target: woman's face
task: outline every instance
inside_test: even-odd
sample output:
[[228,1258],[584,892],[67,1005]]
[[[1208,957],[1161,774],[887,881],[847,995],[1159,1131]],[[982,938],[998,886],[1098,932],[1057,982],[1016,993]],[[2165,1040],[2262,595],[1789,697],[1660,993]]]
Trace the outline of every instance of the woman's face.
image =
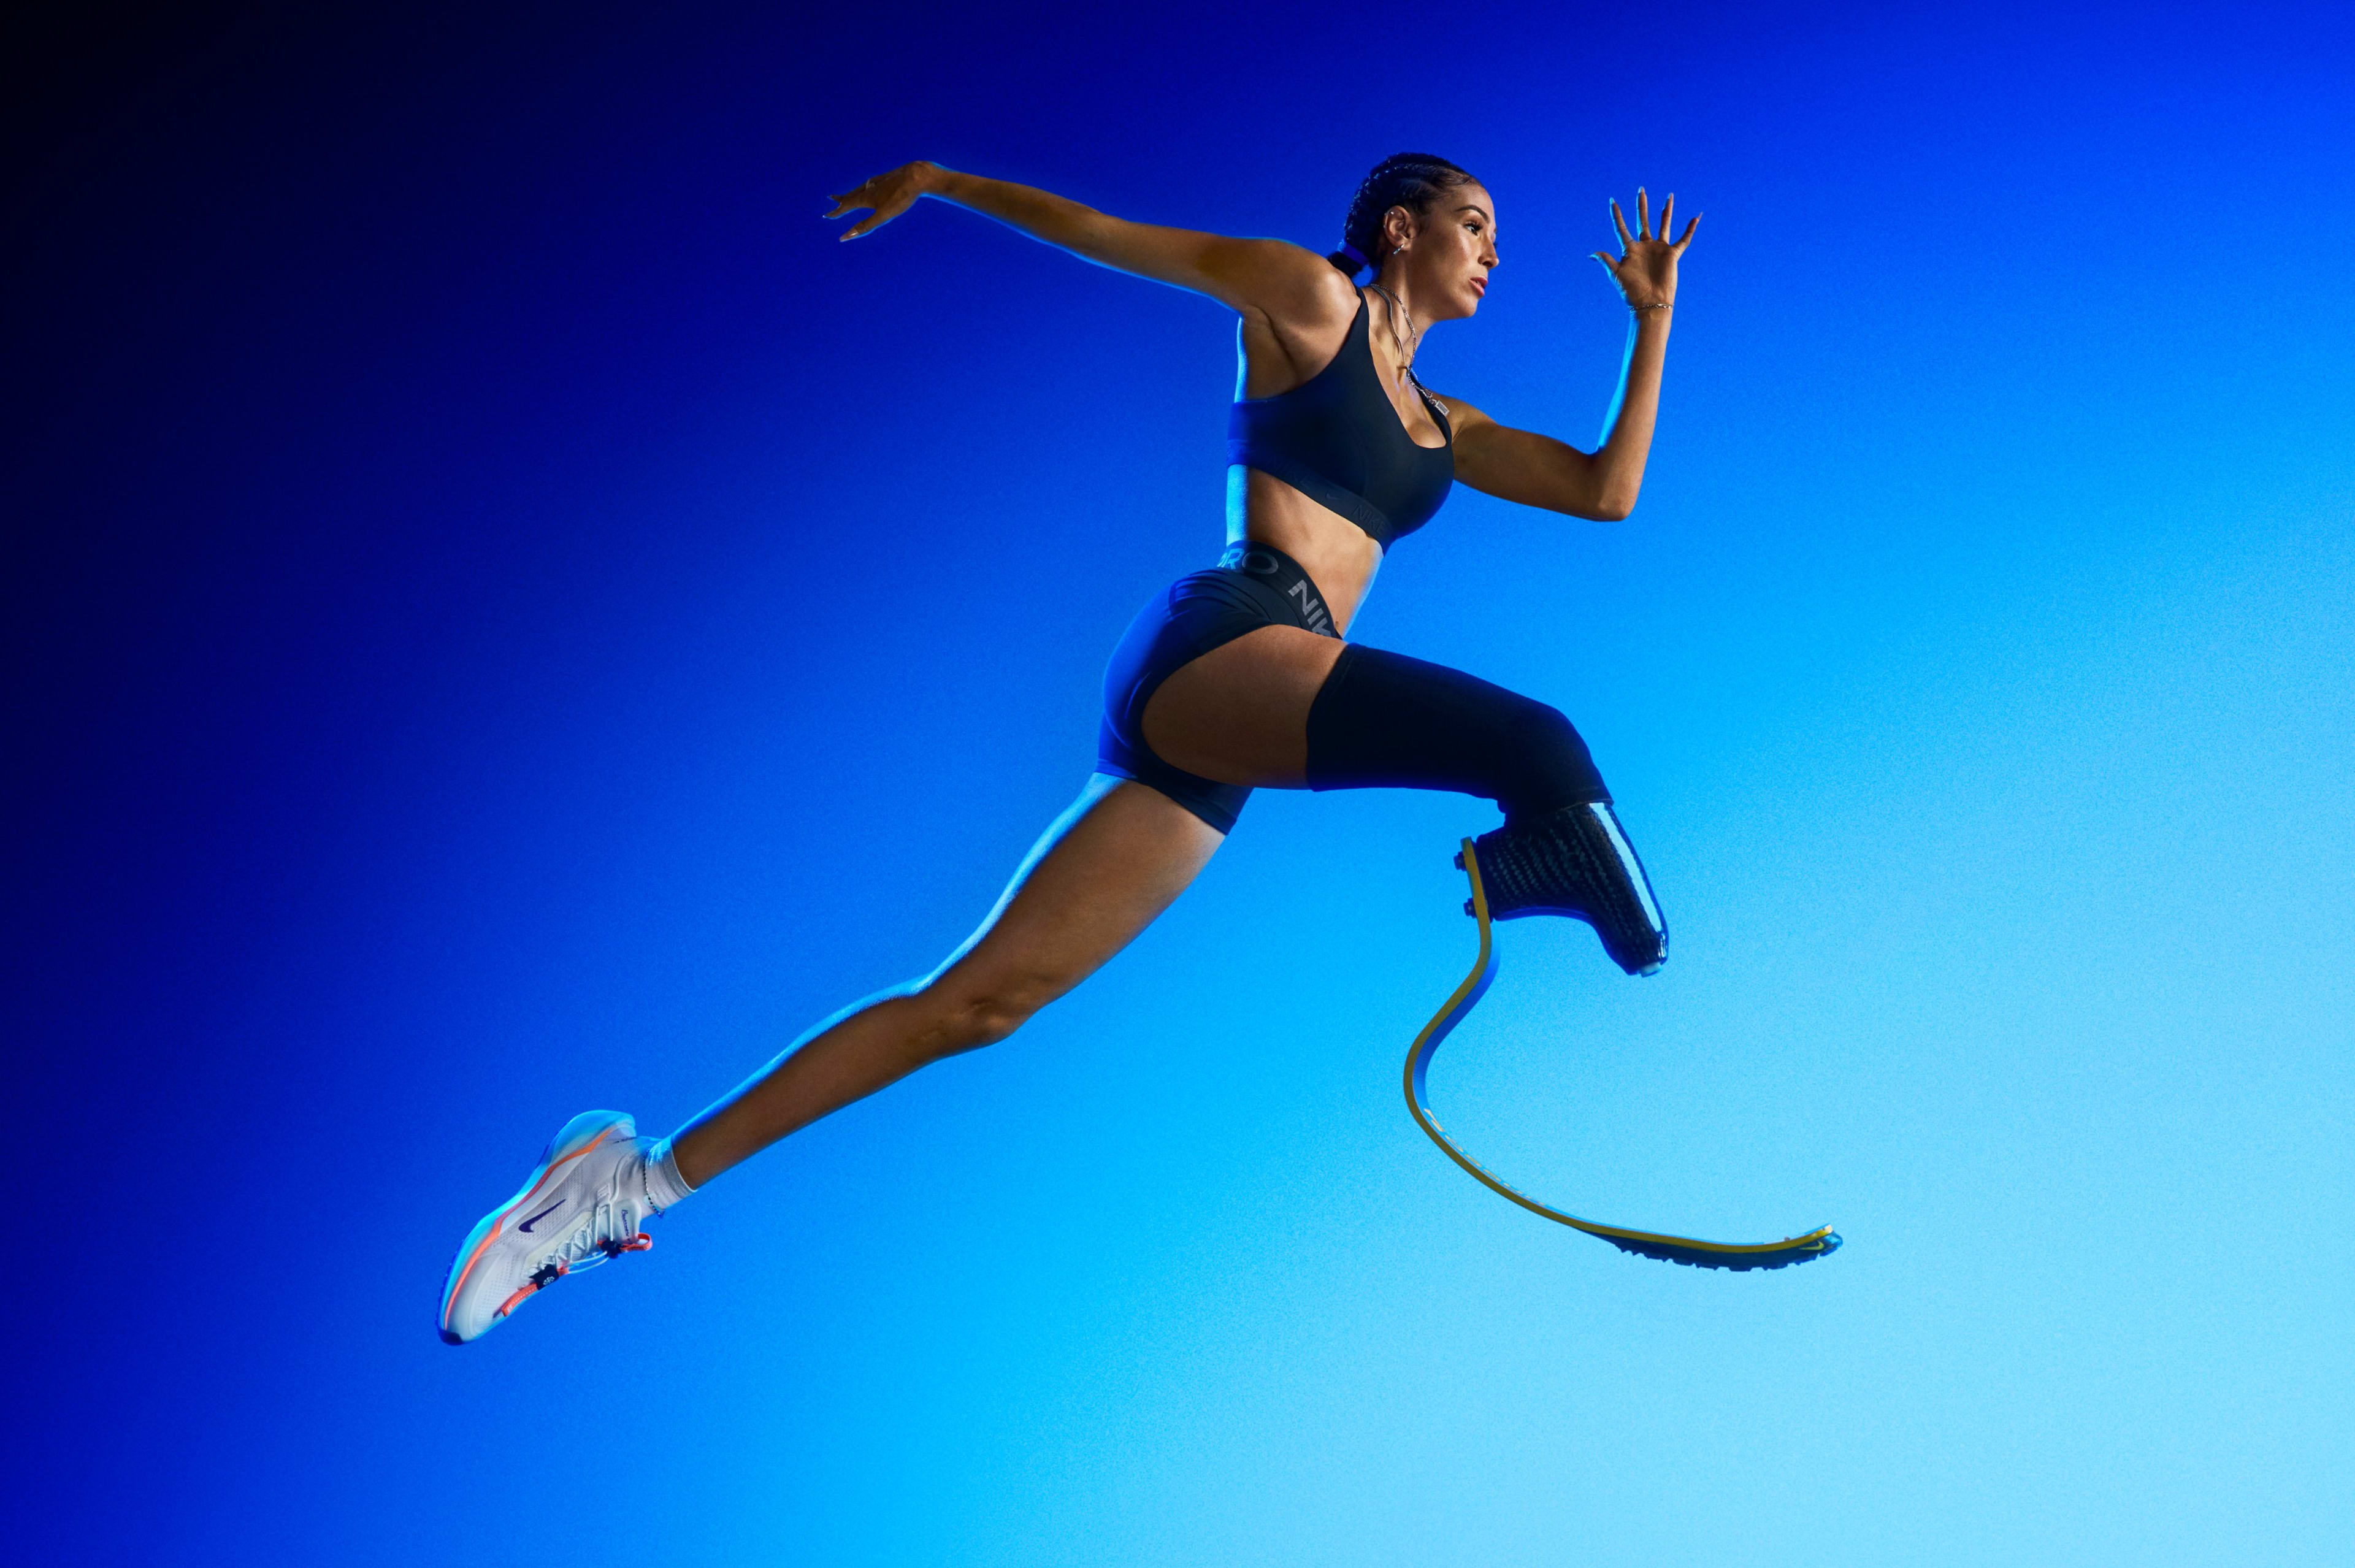
[[1428,210],[1417,216],[1395,208],[1390,216],[1392,225],[1401,229],[1401,218],[1412,218],[1412,230],[1398,235],[1410,240],[1401,261],[1406,269],[1409,296],[1416,311],[1433,321],[1469,317],[1476,312],[1491,271],[1497,266],[1495,205],[1487,190],[1475,182],[1439,191]]

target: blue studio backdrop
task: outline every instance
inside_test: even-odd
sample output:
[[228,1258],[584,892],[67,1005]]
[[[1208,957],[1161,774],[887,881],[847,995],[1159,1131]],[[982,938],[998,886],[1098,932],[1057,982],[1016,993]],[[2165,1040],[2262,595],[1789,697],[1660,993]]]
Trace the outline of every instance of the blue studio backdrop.
[[[6,342],[7,687],[8,1537],[25,1563],[500,1564],[585,1550],[658,1562],[861,1564],[2296,1564],[2338,1563],[2355,1527],[2350,1250],[2355,735],[2355,48],[2342,8],[1327,6],[38,7],[11,25]],[[1465,668],[1560,705],[1591,740],[1676,932],[1666,973],[1631,984],[1568,922],[1504,927],[1503,976],[1433,1072],[1448,1126],[1508,1179],[1582,1214],[1733,1241],[1837,1223],[1844,1252],[1781,1274],[1710,1275],[1625,1257],[1498,1201],[1430,1148],[1400,1103],[1405,1045],[1472,957],[1453,846],[1496,815],[1456,795],[1260,794],[1199,883],[1126,954],[1007,1044],[928,1071],[730,1174],[658,1223],[655,1251],[551,1291],[477,1346],[444,1349],[432,1319],[450,1252],[569,1115],[603,1104],[669,1129],[827,1010],[934,964],[1090,772],[1103,661],[1137,604],[1219,549],[1232,323],[1213,304],[1087,266],[938,203],[842,247],[825,197],[913,156],[1039,184],[1124,216],[1329,246],[1365,167],[1402,148],[1449,155],[1496,193],[1503,263],[1477,320],[1435,332],[1418,368],[1506,421],[1592,443],[1625,330],[1593,251],[1639,184],[1707,217],[1686,263],[1658,438],[1635,518],[1586,524],[1461,493],[1390,561],[1354,636]]]

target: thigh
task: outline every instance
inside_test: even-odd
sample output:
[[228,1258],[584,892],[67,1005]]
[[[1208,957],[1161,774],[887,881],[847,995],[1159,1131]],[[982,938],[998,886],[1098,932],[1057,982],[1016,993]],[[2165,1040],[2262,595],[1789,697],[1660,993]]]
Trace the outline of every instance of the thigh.
[[1146,708],[1141,725],[1147,742],[1157,755],[1173,766],[1220,783],[1256,786],[1300,788],[1306,784],[1306,722],[1309,710],[1345,645],[1342,641],[1293,626],[1267,625],[1236,638],[1185,665],[1164,680]]
[[1223,836],[1162,793],[1133,782],[1099,773],[1034,845],[997,902],[970,938],[923,985],[965,999],[1001,1002],[1027,1012],[1070,990],[1124,947],[1184,891],[1223,841]]

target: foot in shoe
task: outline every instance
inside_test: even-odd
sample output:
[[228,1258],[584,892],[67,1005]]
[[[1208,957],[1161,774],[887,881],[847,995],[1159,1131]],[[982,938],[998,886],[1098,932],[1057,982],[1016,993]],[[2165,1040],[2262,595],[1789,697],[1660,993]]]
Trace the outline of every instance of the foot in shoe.
[[1607,803],[1597,802],[1529,816],[1475,839],[1476,851],[1491,917],[1499,920],[1539,914],[1567,915],[1585,922],[1594,928],[1610,957],[1630,975],[1650,975],[1665,965],[1668,936],[1642,867]]
[[592,1111],[572,1118],[551,1140],[538,1168],[516,1197],[483,1219],[462,1244],[445,1285],[440,1323],[441,1337],[451,1345],[472,1341],[496,1325],[524,1299],[567,1275],[653,1245],[640,1225],[659,1211],[648,1183],[648,1163],[656,1153],[656,1139],[636,1137],[632,1117],[614,1111]]

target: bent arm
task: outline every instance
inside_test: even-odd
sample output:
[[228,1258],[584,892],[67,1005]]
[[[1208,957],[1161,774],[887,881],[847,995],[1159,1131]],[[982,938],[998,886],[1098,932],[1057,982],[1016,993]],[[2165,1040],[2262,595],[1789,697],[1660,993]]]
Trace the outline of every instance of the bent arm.
[[1455,414],[1455,475],[1465,485],[1502,498],[1593,520],[1622,521],[1632,513],[1639,494],[1654,432],[1672,310],[1647,309],[1635,313],[1618,385],[1607,413],[1601,444],[1590,454],[1552,437],[1504,425],[1467,404],[1446,399]]
[[1617,201],[1611,202],[1612,216],[1624,253],[1617,261],[1594,251],[1633,313],[1627,347],[1598,450],[1590,455],[1551,438],[1500,425],[1478,411],[1465,406],[1456,436],[1456,476],[1473,488],[1518,502],[1598,520],[1622,520],[1631,514],[1637,499],[1654,432],[1679,259],[1692,240],[1700,218],[1689,220],[1682,236],[1671,243],[1675,198],[1671,194],[1661,210],[1657,235],[1652,233],[1647,195],[1638,187],[1636,229],[1631,235]]
[[874,211],[844,234],[849,240],[870,232],[926,196],[962,206],[1099,265],[1201,293],[1240,311],[1287,315],[1320,302],[1337,272],[1322,259],[1283,240],[1242,239],[1122,219],[1042,189],[918,162],[877,177],[837,199],[837,215],[866,206]]

